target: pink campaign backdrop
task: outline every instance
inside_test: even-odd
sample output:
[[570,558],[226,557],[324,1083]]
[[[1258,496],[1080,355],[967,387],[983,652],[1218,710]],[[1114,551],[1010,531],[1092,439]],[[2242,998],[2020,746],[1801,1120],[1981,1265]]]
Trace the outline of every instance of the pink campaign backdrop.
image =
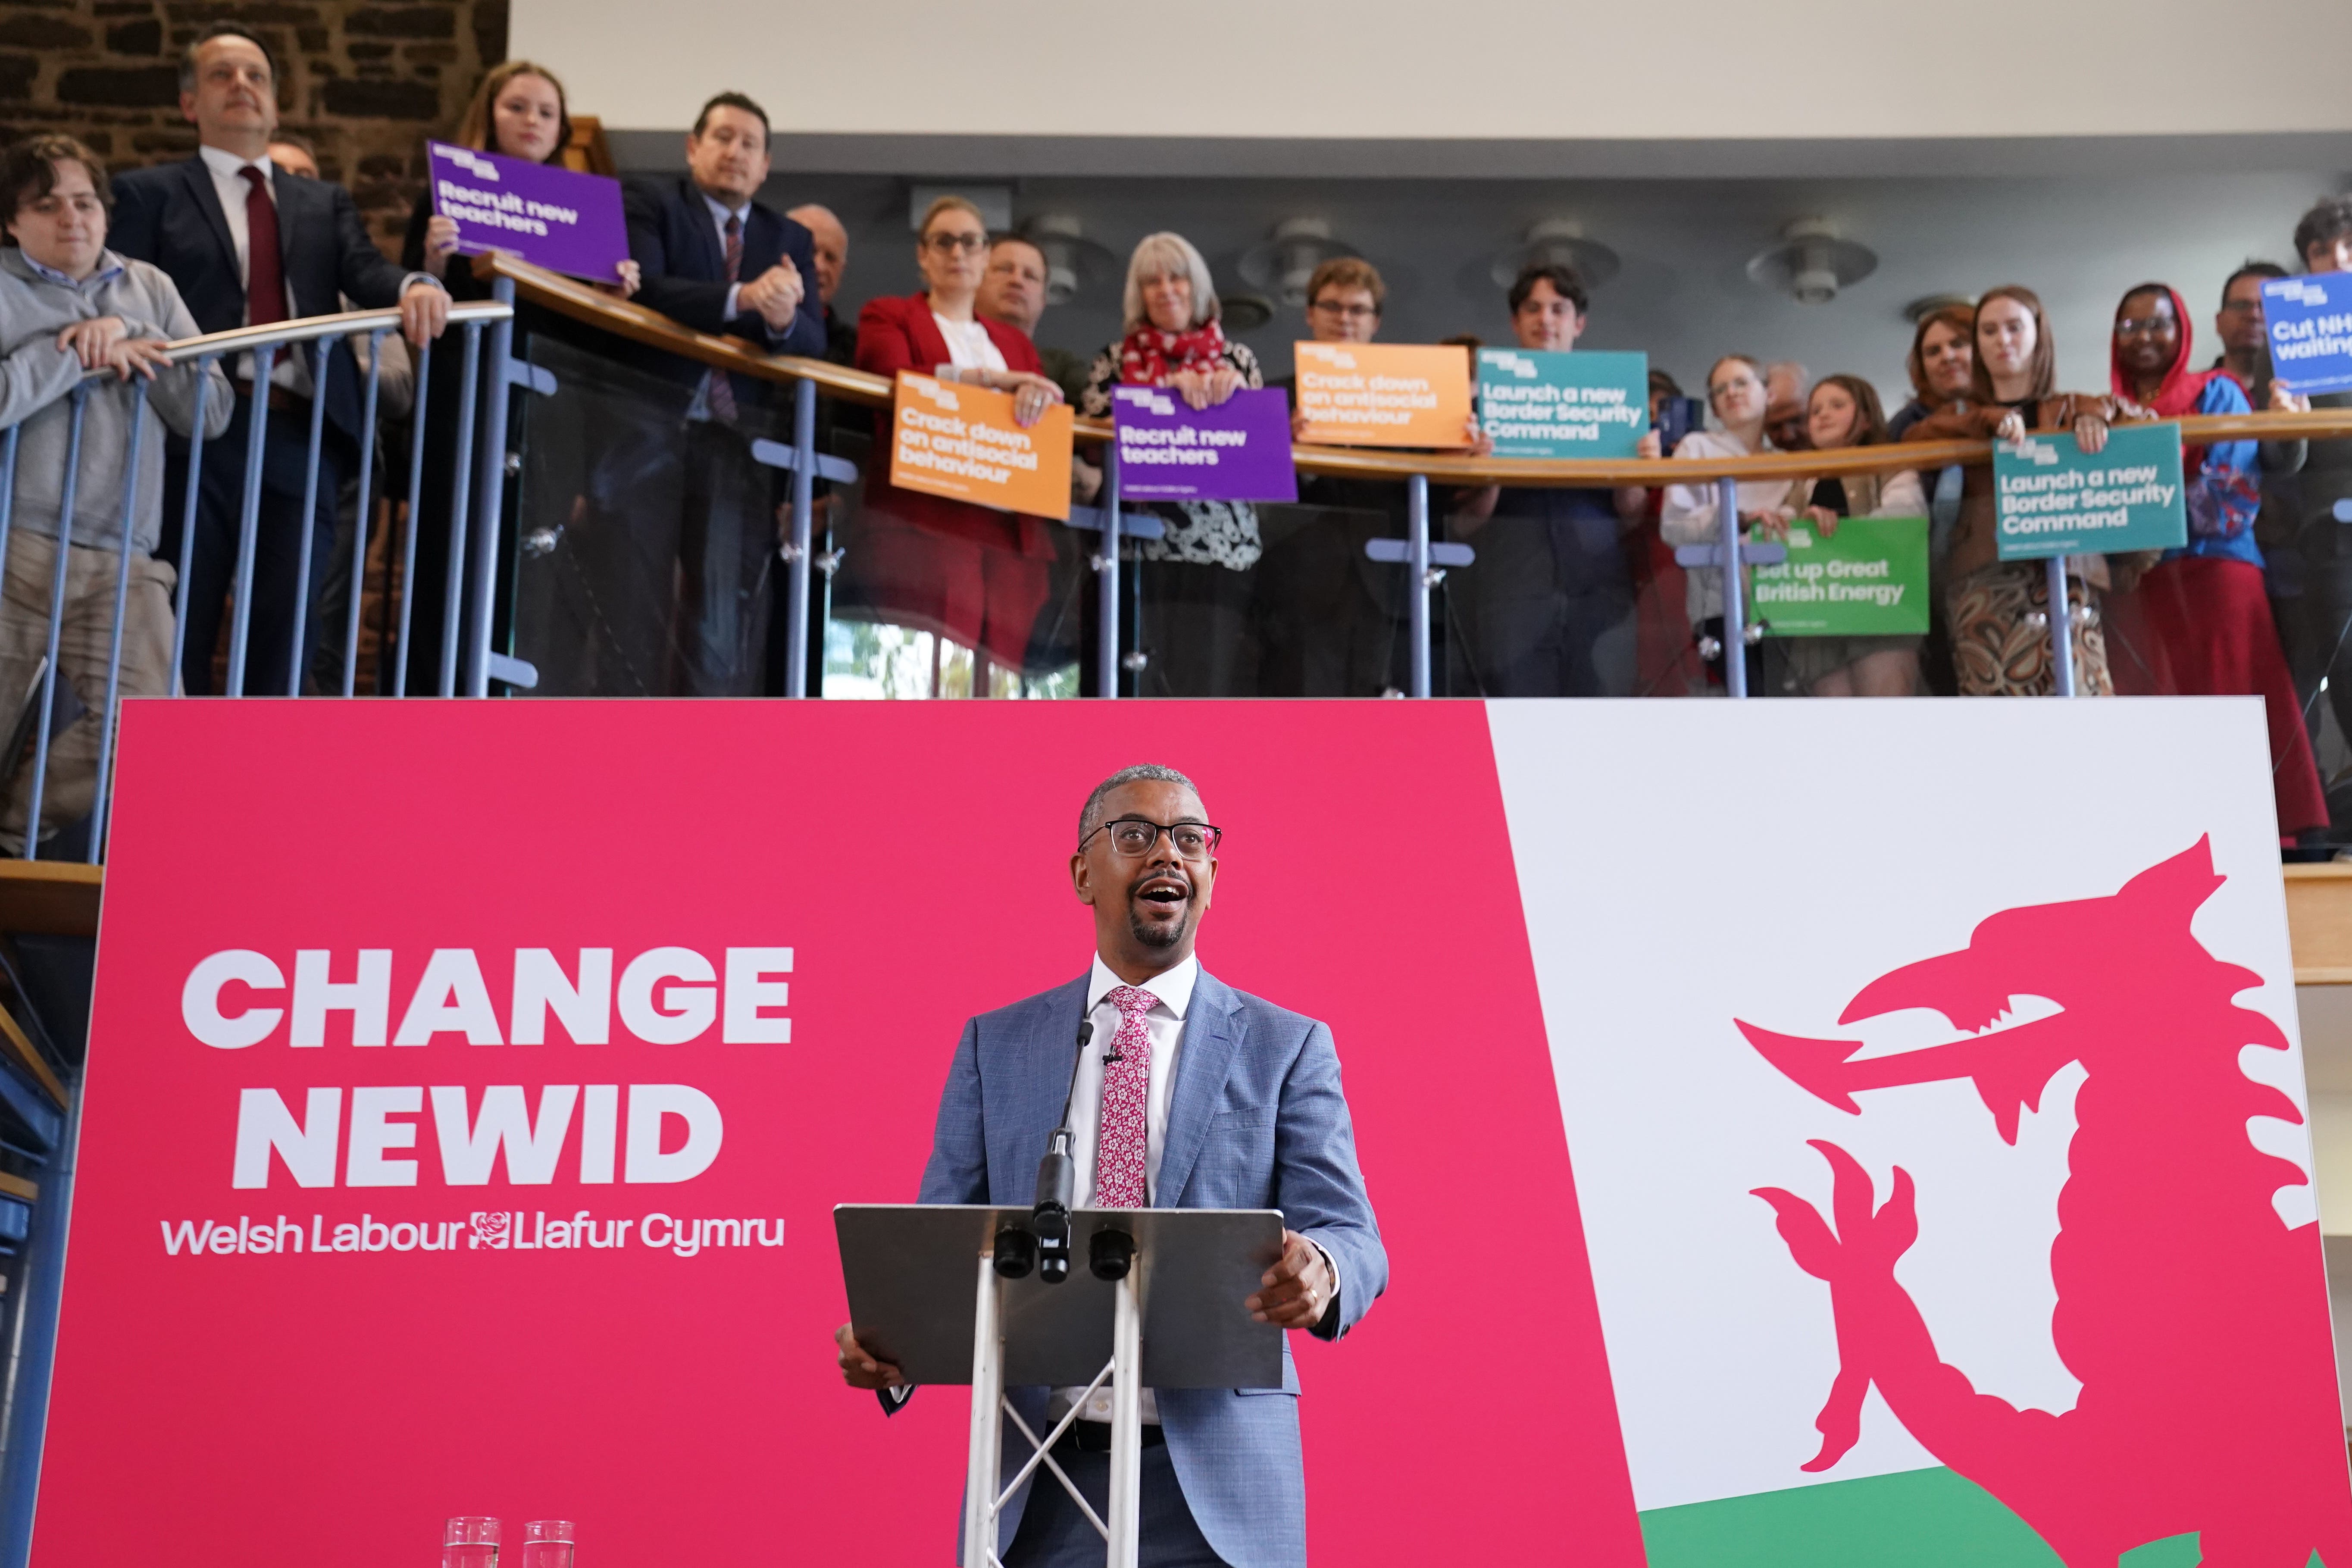
[[[1201,953],[1213,973],[1331,1023],[1393,1272],[1391,1291],[1342,1347],[1297,1338],[1314,1560],[1639,1563],[1642,1556],[1483,710],[1471,704],[133,703],[128,704],[37,1563],[429,1563],[443,1517],[573,1518],[592,1565],[775,1559],[932,1565],[951,1560],[968,1396],[929,1390],[896,1420],[838,1384],[828,1334],[845,1315],[829,1207],[913,1196],[944,1071],[962,1019],[1078,974],[1092,938],[1063,869],[1085,791],[1118,765],[1161,760],[1192,773],[1229,838]],[[446,1034],[422,1048],[353,1049],[340,1013],[322,1049],[206,1047],[181,1022],[181,985],[204,954],[249,947],[292,971],[296,948],[329,948],[343,981],[360,947],[392,947],[394,1026],[433,948],[474,947],[502,1023],[513,949],[613,947],[616,962],[666,944],[793,946],[790,1045],[638,1044],[615,1022],[613,1044],[477,1047]],[[551,1186],[444,1189],[427,1108],[415,1188],[297,1189],[275,1160],[266,1193],[229,1185],[238,1090],[274,1086],[299,1114],[310,1085],[525,1084],[533,1110],[546,1083],[691,1083],[723,1109],[724,1149],[703,1176],[674,1186],[579,1186],[577,1119]],[[166,1258],[158,1220],[454,1218],[497,1206],[556,1214],[782,1216],[782,1248],[535,1251]]]

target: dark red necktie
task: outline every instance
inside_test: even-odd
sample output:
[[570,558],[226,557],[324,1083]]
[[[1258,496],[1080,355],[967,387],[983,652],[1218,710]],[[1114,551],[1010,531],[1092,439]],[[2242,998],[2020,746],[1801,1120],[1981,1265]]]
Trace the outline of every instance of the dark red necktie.
[[248,164],[239,172],[249,186],[246,205],[247,226],[247,325],[257,326],[280,322],[288,319],[277,210],[260,170]]
[[[738,421],[739,410],[730,378],[726,372],[714,370],[709,374],[709,404],[712,416],[719,423],[733,426]],[[724,281],[731,285],[739,281],[743,256],[742,226],[740,216],[730,213],[724,223]]]

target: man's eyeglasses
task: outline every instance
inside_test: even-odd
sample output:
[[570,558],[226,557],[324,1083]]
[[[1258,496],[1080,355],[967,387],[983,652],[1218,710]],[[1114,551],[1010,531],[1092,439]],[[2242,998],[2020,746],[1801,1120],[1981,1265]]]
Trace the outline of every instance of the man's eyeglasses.
[[2172,324],[2172,317],[2119,318],[2115,323],[2114,333],[2116,337],[2153,334]]
[[1222,830],[1211,825],[1191,822],[1163,825],[1138,817],[1123,817],[1103,823],[1079,842],[1081,853],[1096,833],[1108,833],[1114,851],[1128,858],[1140,858],[1150,853],[1163,832],[1181,858],[1190,861],[1205,861],[1221,842]]
[[942,253],[955,251],[976,252],[983,248],[987,243],[985,235],[970,233],[942,232],[926,237],[923,243],[930,248]]
[[1309,304],[1310,310],[1326,316],[1353,321],[1373,320],[1379,313],[1375,307],[1360,302],[1345,303],[1319,300]]

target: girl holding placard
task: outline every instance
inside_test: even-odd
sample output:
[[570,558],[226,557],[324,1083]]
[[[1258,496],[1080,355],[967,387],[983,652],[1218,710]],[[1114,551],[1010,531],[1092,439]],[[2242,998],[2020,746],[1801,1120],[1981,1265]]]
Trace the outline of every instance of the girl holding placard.
[[[1919,637],[1801,637],[1789,640],[1790,675],[1800,689],[1811,696],[1913,696],[1917,687]],[[1845,517],[1926,519],[1927,500],[1917,473],[1907,470],[1888,474],[1857,474],[1799,480],[1785,503],[1829,539]],[[1810,446],[1818,451],[1880,444],[1887,440],[1887,429],[1877,394],[1869,382],[1849,374],[1832,374],[1816,384],[1808,399],[1806,419]]]
[[[1967,465],[1947,566],[1946,603],[1960,695],[2049,696],[2054,688],[2048,632],[2047,578],[2041,561],[1997,559],[1997,514],[1991,465]],[[2055,349],[2038,295],[2020,285],[1989,289],[1977,306],[1971,397],[1934,411],[1906,431],[1906,441],[2018,439],[2030,431],[2070,432],[2086,454],[2104,449],[2110,424],[2138,411],[2110,396],[2055,391]],[[2113,695],[2114,687],[2098,606],[2099,594],[2115,580],[2108,556],[2086,555],[2067,558],[2069,613],[2077,691],[2084,695]],[[2116,563],[2128,576],[2148,558],[2123,557]]]

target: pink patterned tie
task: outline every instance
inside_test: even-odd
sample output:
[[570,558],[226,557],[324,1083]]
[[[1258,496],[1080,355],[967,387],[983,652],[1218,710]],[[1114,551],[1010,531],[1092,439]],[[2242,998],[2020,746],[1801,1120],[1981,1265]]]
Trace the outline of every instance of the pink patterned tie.
[[1112,1044],[1118,1059],[1107,1067],[1103,1083],[1093,1199],[1095,1207],[1139,1209],[1149,1206],[1146,1175],[1149,1130],[1148,1114],[1150,1072],[1150,1045],[1144,1019],[1157,999],[1150,992],[1129,986],[1118,986],[1105,994],[1121,1016]]

